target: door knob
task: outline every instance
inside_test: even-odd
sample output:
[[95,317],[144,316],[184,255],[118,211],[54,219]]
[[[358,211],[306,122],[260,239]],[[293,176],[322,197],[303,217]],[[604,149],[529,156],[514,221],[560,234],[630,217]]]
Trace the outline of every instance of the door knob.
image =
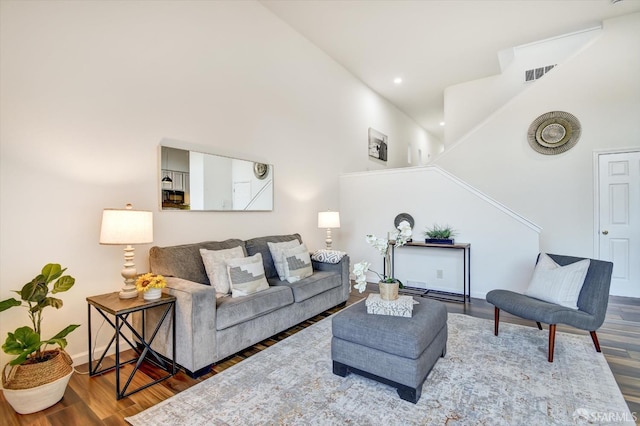
[[608,235],[608,230],[603,230],[602,233],[604,235]]

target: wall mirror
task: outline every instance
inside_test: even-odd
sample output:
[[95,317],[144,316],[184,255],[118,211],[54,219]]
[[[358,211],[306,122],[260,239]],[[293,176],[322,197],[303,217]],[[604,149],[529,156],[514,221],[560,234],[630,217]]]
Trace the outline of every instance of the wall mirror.
[[231,211],[273,211],[273,165],[166,146],[160,146],[160,197],[162,210]]

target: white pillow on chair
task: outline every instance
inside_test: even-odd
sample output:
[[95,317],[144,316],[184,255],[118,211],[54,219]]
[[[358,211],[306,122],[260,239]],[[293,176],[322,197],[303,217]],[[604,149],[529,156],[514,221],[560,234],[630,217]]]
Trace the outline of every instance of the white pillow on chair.
[[542,253],[536,266],[529,286],[525,292],[525,295],[545,301],[567,307],[573,309],[578,309],[577,302],[590,264],[590,260],[586,259],[564,266],[560,266],[550,257],[546,254]]

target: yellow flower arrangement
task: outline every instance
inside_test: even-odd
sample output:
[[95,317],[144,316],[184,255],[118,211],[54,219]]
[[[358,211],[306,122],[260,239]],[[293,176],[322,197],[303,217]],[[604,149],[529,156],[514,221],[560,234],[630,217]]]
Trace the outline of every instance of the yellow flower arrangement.
[[151,288],[164,288],[167,284],[166,279],[162,275],[158,275],[151,273],[147,273],[138,277],[136,281],[136,287],[139,292],[144,292]]

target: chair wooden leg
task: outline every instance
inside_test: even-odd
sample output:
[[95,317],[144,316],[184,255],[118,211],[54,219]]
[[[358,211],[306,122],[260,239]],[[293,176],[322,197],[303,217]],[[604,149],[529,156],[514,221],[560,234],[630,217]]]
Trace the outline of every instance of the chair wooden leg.
[[541,330],[543,329],[541,324],[540,322],[536,322],[538,329]]
[[549,347],[548,358],[548,362],[553,362],[554,352],[555,337],[556,329],[556,324],[550,324],[549,327]]
[[496,307],[494,309],[494,335],[497,336],[498,334],[499,327],[499,323],[500,309]]
[[590,331],[590,334],[593,342],[595,346],[597,352],[601,352],[601,350],[598,339],[596,333],[596,331]]

